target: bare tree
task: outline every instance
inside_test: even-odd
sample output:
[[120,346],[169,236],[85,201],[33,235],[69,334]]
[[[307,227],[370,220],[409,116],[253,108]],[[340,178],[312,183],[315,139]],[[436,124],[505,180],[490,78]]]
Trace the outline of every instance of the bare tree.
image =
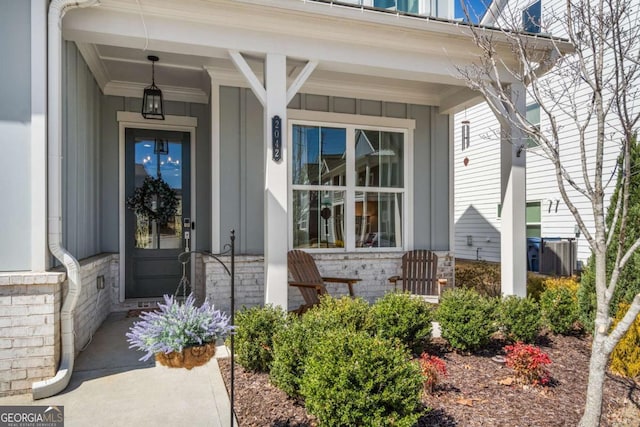
[[[640,118],[640,74],[640,30],[637,0],[557,0],[542,14],[547,19],[539,23],[542,33],[537,35],[522,33],[523,12],[505,8],[497,21],[501,30],[471,26],[470,32],[481,53],[476,65],[458,70],[470,88],[479,91],[501,123],[521,130],[522,134],[537,143],[546,157],[551,161],[562,199],[575,218],[593,253],[595,264],[597,308],[595,318],[587,395],[580,426],[596,426],[600,423],[604,379],[609,356],[640,312],[640,294],[636,295],[623,319],[612,329],[610,304],[621,271],[632,255],[640,246],[640,239],[629,242],[625,235],[629,209],[630,150]],[[606,221],[605,190],[610,171],[605,170],[605,154],[606,150],[613,150],[622,157],[622,183],[613,221],[607,229]],[[541,122],[535,125],[527,121],[526,113],[518,109],[507,87],[515,82],[526,87],[527,101],[540,104]],[[563,151],[570,145],[579,147],[580,168],[569,169]],[[606,255],[609,244],[617,247],[613,271],[607,276]],[[579,211],[575,203],[578,198],[585,198],[591,203],[591,212]],[[518,67],[509,66],[502,50],[506,44]],[[585,215],[593,215],[594,229],[585,227]],[[615,228],[619,227],[620,239],[612,239]],[[526,141],[511,141],[526,150]]]

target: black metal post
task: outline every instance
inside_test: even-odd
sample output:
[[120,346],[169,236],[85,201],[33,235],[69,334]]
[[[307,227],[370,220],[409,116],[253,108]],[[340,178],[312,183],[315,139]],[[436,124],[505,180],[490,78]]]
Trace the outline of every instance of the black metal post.
[[[231,325],[234,325],[235,303],[235,230],[231,230],[231,234],[230,238],[231,242],[231,314],[230,312],[231,320]],[[230,426],[234,427],[234,371],[235,365],[234,342],[234,335],[232,332],[231,337],[231,344],[230,348],[231,356],[230,389]]]

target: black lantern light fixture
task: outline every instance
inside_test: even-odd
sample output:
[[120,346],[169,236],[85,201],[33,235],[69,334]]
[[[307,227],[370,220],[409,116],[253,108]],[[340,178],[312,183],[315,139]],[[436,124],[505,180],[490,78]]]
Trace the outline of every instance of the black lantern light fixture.
[[152,84],[144,89],[142,108],[142,116],[147,119],[165,120],[165,117],[163,107],[163,99],[162,92],[155,84],[155,71],[154,64],[160,59],[156,56],[151,55],[146,58],[152,62]]

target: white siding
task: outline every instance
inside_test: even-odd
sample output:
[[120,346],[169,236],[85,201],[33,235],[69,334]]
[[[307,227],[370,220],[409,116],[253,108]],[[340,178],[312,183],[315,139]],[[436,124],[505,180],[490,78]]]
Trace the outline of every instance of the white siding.
[[[455,115],[455,186],[456,256],[461,258],[476,259],[476,247],[481,247],[480,259],[500,261],[499,239],[500,221],[497,217],[497,205],[500,199],[500,155],[498,138],[499,124],[485,103]],[[552,163],[544,157],[541,147],[527,150],[527,202],[541,201],[541,237],[574,237],[575,218],[569,211],[560,194]],[[564,165],[580,188],[585,186],[582,176],[581,159],[577,129],[568,116],[558,112],[556,116],[560,129],[561,157]],[[612,179],[604,192],[606,205],[615,187],[615,163],[619,151],[618,136],[611,132],[606,145],[603,173],[603,185]],[[591,202],[571,188],[567,193],[582,216],[589,230],[595,230]],[[466,117],[471,123],[471,147],[462,153],[460,123]],[[588,99],[589,89],[583,83],[582,87],[575,87],[571,94],[574,104],[579,105]],[[586,261],[592,252],[582,235],[578,240],[578,260]],[[543,15],[563,6],[564,2],[543,0]],[[595,138],[587,138],[587,153],[595,153]],[[587,156],[588,169],[593,180],[593,156]],[[541,112],[541,125],[543,129],[548,125],[548,120]],[[559,87],[562,82],[558,76],[549,76]],[[473,246],[467,246],[467,235],[473,235]],[[488,242],[484,238],[492,232],[497,237]],[[469,158],[469,164],[465,168],[463,161],[465,156]],[[509,2],[511,10],[519,2]],[[491,135],[490,139],[484,139],[482,135]]]
[[[486,105],[481,104],[455,116],[454,143],[455,154],[454,161],[455,175],[454,179],[455,185],[455,249],[456,257],[466,259],[478,259],[492,261],[500,261],[500,221],[497,214],[497,208],[500,201],[500,154],[499,125]],[[462,150],[461,131],[461,123],[464,119],[470,121],[470,134],[469,147]],[[471,245],[467,245],[467,236],[471,236]],[[464,161],[465,157],[469,161],[465,167]]]

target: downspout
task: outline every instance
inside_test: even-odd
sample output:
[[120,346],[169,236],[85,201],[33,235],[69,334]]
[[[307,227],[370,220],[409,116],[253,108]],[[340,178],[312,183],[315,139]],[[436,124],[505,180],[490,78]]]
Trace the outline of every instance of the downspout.
[[64,14],[73,8],[94,6],[99,0],[52,0],[49,5],[48,18],[48,46],[47,93],[48,97],[47,118],[47,142],[48,162],[47,166],[48,206],[48,246],[50,251],[66,270],[68,283],[68,292],[61,309],[61,361],[56,375],[52,378],[32,384],[32,399],[41,399],[55,395],[65,389],[70,380],[73,369],[75,354],[74,331],[74,313],[82,286],[79,263],[62,245],[62,181],[61,177],[62,161],[61,149],[62,129],[62,89],[61,56],[62,42],[61,25]]

